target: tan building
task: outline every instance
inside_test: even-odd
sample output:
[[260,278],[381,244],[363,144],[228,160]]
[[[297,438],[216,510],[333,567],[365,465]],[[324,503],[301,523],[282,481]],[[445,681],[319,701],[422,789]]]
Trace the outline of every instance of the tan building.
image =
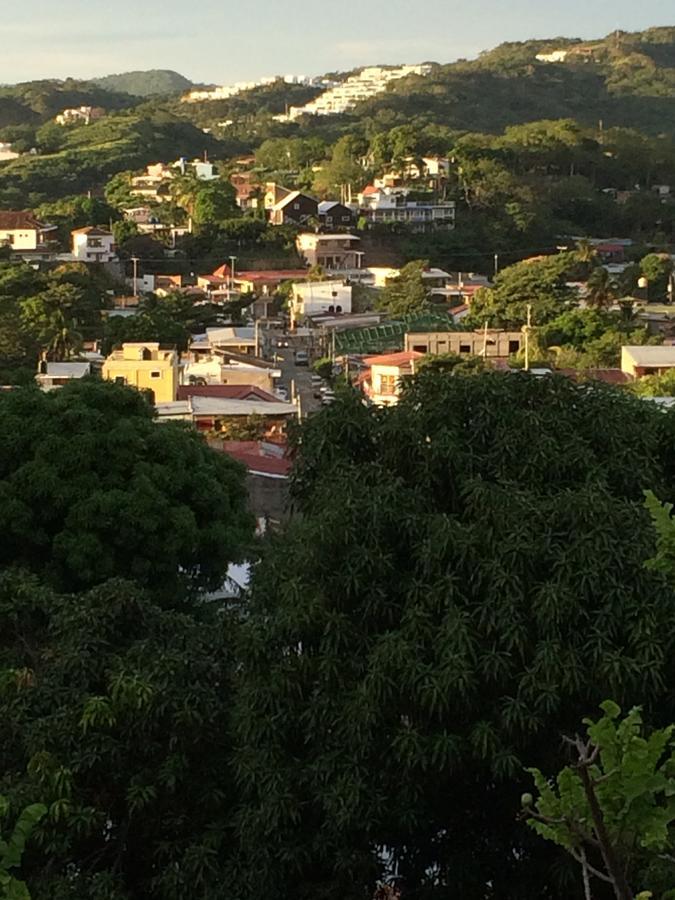
[[637,379],[650,375],[661,375],[675,368],[675,346],[663,345],[659,346],[623,346],[621,357],[621,370],[630,377]]
[[55,231],[57,226],[45,225],[38,222],[33,213],[26,211],[0,211],[0,246],[8,246],[14,251],[37,251],[49,238],[49,233]]
[[309,267],[319,266],[328,271],[360,268],[363,254],[358,248],[361,238],[350,234],[320,234],[307,232],[297,236],[296,245],[299,254],[304,257]]
[[102,374],[105,379],[135,387],[140,390],[151,390],[155,403],[170,403],[176,399],[178,383],[178,357],[175,348],[162,346],[158,343],[124,343],[121,349],[114,350],[107,358],[103,366]]
[[524,345],[524,333],[516,331],[503,331],[495,329],[471,331],[410,333],[405,335],[405,349],[423,354],[439,355],[449,353],[464,354],[496,359],[506,359],[510,356],[519,352]]
[[407,376],[415,374],[415,362],[423,357],[422,353],[408,351],[369,357],[362,360],[370,369],[361,383],[364,392],[372,404],[379,406],[389,406],[396,405],[399,399],[402,380]]

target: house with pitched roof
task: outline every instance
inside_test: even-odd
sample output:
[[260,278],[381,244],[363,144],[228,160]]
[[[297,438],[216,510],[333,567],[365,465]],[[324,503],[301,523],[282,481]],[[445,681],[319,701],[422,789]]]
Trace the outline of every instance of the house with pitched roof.
[[56,230],[57,226],[47,225],[39,222],[31,211],[0,211],[0,246],[8,246],[15,252],[27,252],[41,250],[49,239],[49,235]]
[[98,263],[107,263],[116,258],[114,236],[109,230],[95,226],[89,226],[71,231],[73,255],[80,261]]
[[281,199],[269,211],[269,223],[276,226],[289,224],[298,225],[306,224],[309,220],[318,218],[318,201],[301,192],[296,190]]

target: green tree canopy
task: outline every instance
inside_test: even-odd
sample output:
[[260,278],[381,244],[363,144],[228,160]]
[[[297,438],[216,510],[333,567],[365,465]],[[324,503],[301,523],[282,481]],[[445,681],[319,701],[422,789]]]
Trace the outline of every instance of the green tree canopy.
[[[190,896],[219,897],[231,862],[234,789],[226,762],[229,751],[228,722],[232,688],[234,618],[218,604],[203,604],[188,614],[163,610],[131,582],[111,581],[85,593],[60,596],[23,572],[0,573],[0,715],[4,724],[0,753],[0,781],[14,810],[20,811],[29,798],[39,797],[47,806],[46,815],[34,832],[22,869],[34,900],[130,900],[134,898],[177,900]],[[0,850],[0,897],[2,893],[2,854]]]
[[425,312],[429,305],[429,293],[424,283],[423,274],[428,267],[428,260],[417,260],[406,264],[400,271],[399,275],[391,280],[381,292],[377,300],[377,304],[379,308],[388,312],[392,317]]
[[293,491],[300,516],[267,550],[256,572],[245,630],[237,718],[237,768],[245,793],[240,822],[246,857],[255,876],[251,895],[282,899],[290,879],[297,896],[365,896],[368,884],[395,868],[410,893],[420,897],[555,898],[570,896],[560,878],[572,875],[526,830],[515,827],[513,778],[527,761],[555,762],[560,731],[573,728],[589,706],[609,695],[670,714],[669,660],[673,649],[671,588],[659,575],[644,569],[654,541],[640,490],[647,483],[671,493],[672,415],[603,384],[577,386],[564,379],[488,373],[465,377],[426,372],[412,380],[398,406],[385,410],[364,408],[358,397],[345,396],[302,428],[297,449]]
[[0,394],[0,506],[3,520],[0,565],[20,565],[41,574],[63,590],[79,590],[122,575],[158,591],[165,590],[168,600],[180,589],[218,585],[230,562],[238,557],[251,536],[251,521],[246,511],[243,475],[238,465],[208,449],[196,433],[179,425],[154,423],[152,409],[136,390],[91,380],[73,384],[48,394],[30,388]]
[[573,305],[575,298],[574,292],[566,285],[566,275],[576,261],[573,253],[561,253],[557,255],[525,260],[502,270],[496,277],[492,288],[480,288],[471,304],[470,321],[478,327],[488,320],[490,327],[519,328],[527,321],[527,306],[531,306],[533,324],[542,325],[560,315]]

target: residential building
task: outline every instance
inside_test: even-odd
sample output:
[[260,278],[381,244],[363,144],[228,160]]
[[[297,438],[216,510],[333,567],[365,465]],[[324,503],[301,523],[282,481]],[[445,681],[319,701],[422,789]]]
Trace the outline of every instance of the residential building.
[[48,242],[50,234],[56,230],[57,226],[47,225],[39,223],[31,211],[0,211],[0,246],[10,246],[14,252],[27,252],[40,250]]
[[189,421],[202,431],[216,431],[220,425],[230,422],[238,422],[255,417],[264,419],[265,440],[276,442],[284,442],[288,420],[298,417],[298,408],[293,404],[278,400],[270,401],[233,399],[208,396],[193,395],[184,400],[176,400],[156,404],[157,414],[160,421]]
[[78,260],[86,262],[107,263],[116,258],[114,235],[108,230],[94,226],[89,226],[84,228],[76,229],[71,232],[73,254]]
[[36,376],[36,381],[43,391],[48,391],[60,387],[74,380],[78,380],[91,374],[91,363],[79,361],[73,362],[49,362],[45,360],[41,360],[38,367],[38,372]]
[[184,385],[218,385],[254,387],[273,395],[277,381],[282,375],[281,370],[272,362],[250,355],[215,349],[213,352],[204,349],[203,342],[193,342],[190,347],[190,351],[182,364],[182,381]]
[[426,200],[408,200],[408,191],[404,189],[388,188],[379,188],[369,185],[358,196],[358,204],[367,221],[374,223],[399,222],[418,228],[422,228],[431,225],[453,228],[455,223],[456,205],[454,201],[430,199]]
[[[307,277],[307,269],[293,269],[291,270],[275,270],[243,271],[235,272],[233,279],[234,286],[243,294],[250,293],[266,297],[273,295],[281,285],[291,281],[302,280]],[[213,274],[226,270],[229,274],[229,267],[225,266]]]
[[239,354],[255,356],[258,340],[255,327],[225,326],[206,328],[205,338],[210,348],[231,351]]
[[290,195],[293,191],[280,185],[275,182],[266,182],[263,197],[263,208],[269,213],[277,204]]
[[235,172],[230,177],[230,181],[236,192],[236,202],[239,207],[244,210],[259,208],[262,204],[262,188],[255,173],[249,171],[245,172]]
[[327,228],[349,227],[354,224],[354,214],[352,209],[344,204],[336,201],[323,201],[318,204],[318,217],[321,224]]
[[63,126],[84,124],[87,125],[105,116],[105,109],[98,107],[82,106],[78,108],[72,108],[66,109],[55,118],[56,123]]
[[13,151],[11,142],[0,141],[0,162],[10,161],[19,157],[21,155],[17,152]]
[[280,120],[294,120],[303,115],[331,115],[344,113],[352,109],[359,103],[386,90],[387,86],[393,81],[412,75],[425,76],[431,72],[432,65],[407,65],[396,67],[385,67],[381,66],[365,67],[356,74],[331,87],[314,100],[301,107],[292,107],[286,117],[278,116]]
[[518,353],[524,345],[524,334],[519,331],[502,331],[498,329],[486,329],[488,330],[465,331],[451,332],[453,331],[409,333],[405,335],[405,350],[424,354],[439,355],[449,353],[479,356],[496,359],[507,359],[512,355]]
[[659,346],[623,346],[621,356],[621,370],[634,379],[638,379],[648,375],[658,375],[663,374],[675,368],[675,346],[661,345]]
[[342,281],[323,281],[321,282],[293,283],[293,293],[289,301],[289,308],[292,328],[317,315],[330,314],[350,314],[352,310],[352,286]]
[[360,244],[360,238],[352,234],[326,234],[308,232],[297,235],[296,244],[298,252],[306,261],[309,267],[319,266],[327,271],[359,269],[362,263],[363,253],[357,249]]
[[268,76],[252,81],[242,81],[231,84],[200,90],[191,91],[181,98],[181,102],[192,103],[228,99],[244,92],[271,85],[282,81],[288,84],[322,87],[329,87],[337,83],[326,79],[301,75]]
[[104,363],[102,372],[103,378],[122,384],[126,384],[141,390],[151,391],[156,404],[173,402],[176,398],[178,383],[178,356],[175,348],[162,346],[158,343],[124,343],[120,349],[113,350]]
[[298,191],[293,191],[269,209],[269,223],[275,226],[290,224],[297,225],[302,225],[313,219],[318,219],[318,204],[316,200]]
[[367,357],[362,362],[370,369],[360,379],[361,386],[365,395],[372,404],[380,406],[391,406],[397,404],[403,379],[415,373],[415,362],[424,355],[414,351],[401,352]]

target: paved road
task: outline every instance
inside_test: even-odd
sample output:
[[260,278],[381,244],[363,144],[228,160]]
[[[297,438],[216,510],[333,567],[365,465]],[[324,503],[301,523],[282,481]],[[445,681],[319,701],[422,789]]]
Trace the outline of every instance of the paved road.
[[275,351],[281,359],[279,365],[282,372],[281,384],[286,388],[290,399],[291,395],[291,383],[295,381],[295,389],[300,395],[301,408],[303,416],[320,409],[320,402],[313,397],[313,390],[311,386],[311,378],[312,372],[311,367],[294,365],[294,347],[286,349],[279,349]]

